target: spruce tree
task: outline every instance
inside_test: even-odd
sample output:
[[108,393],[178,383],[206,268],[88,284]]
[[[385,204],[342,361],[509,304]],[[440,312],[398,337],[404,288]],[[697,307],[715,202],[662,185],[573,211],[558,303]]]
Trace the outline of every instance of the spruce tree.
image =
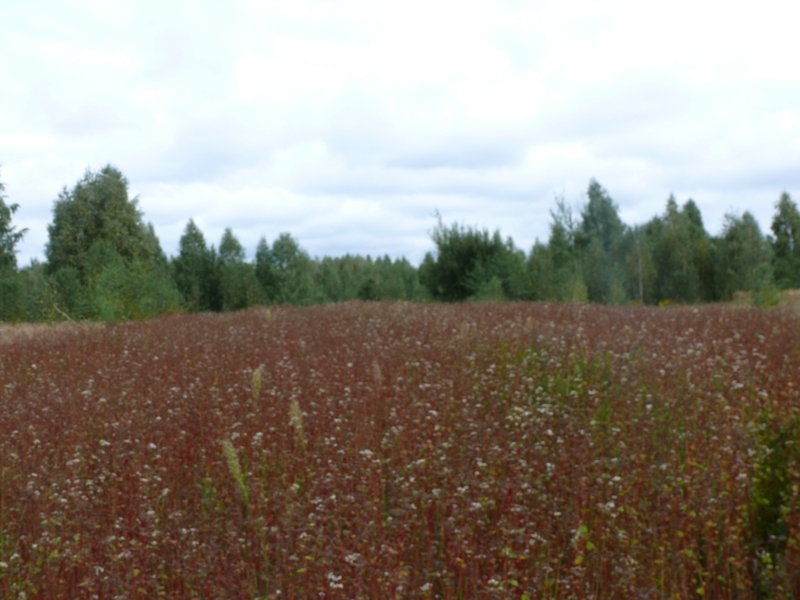
[[772,243],[774,254],[774,275],[777,286],[783,289],[790,288],[800,288],[800,213],[796,204],[787,192],[783,192],[776,206],[776,211],[771,228],[774,236]]

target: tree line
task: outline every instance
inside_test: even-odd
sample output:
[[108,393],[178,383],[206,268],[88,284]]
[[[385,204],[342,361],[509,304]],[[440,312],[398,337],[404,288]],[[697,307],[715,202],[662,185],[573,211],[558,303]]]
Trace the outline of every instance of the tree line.
[[6,203],[5,187],[0,181],[0,321],[104,320],[113,321],[147,318],[168,312],[233,311],[256,305],[304,305],[352,300],[462,301],[505,300],[568,301],[626,304],[693,303],[730,300],[737,291],[751,292],[757,303],[770,304],[780,289],[800,288],[800,211],[786,192],[779,197],[770,235],[764,235],[751,213],[726,215],[721,235],[713,236],[706,232],[698,206],[690,198],[682,206],[670,195],[663,213],[640,226],[624,225],[608,192],[594,179],[587,188],[587,203],[576,212],[561,198],[556,201],[547,242],[537,242],[527,254],[497,231],[443,222],[440,215],[431,235],[434,246],[418,268],[402,258],[359,256],[312,258],[289,233],[281,233],[271,244],[262,236],[252,261],[247,261],[245,249],[229,227],[216,245],[210,244],[192,219],[184,230],[176,257],[166,257],[151,224],[145,223],[136,198],[129,198],[127,179],[110,164],[97,172],[88,171],[71,189],[64,188],[54,203],[44,262],[34,261],[22,268],[17,267],[16,247],[26,233],[11,222],[18,205]]

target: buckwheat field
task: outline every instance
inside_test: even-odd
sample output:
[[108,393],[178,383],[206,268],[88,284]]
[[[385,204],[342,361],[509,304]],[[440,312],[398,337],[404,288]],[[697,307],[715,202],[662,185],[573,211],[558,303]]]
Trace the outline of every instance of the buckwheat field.
[[261,308],[239,313],[174,316],[124,325],[51,327],[0,331],[0,598],[35,598],[755,598],[800,596],[800,416],[800,316],[793,310],[759,311],[718,306],[655,308],[511,303],[446,305],[351,303],[301,309]]

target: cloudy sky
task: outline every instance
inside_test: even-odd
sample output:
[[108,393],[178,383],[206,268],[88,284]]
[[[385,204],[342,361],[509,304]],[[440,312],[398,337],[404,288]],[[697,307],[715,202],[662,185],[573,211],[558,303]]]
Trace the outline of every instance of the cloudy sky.
[[0,12],[0,180],[6,183],[8,200],[21,204],[14,223],[29,230],[19,254],[21,265],[43,254],[53,201],[64,186],[72,186],[86,171],[111,163],[123,171],[168,254],[174,254],[187,219],[194,218],[212,244],[229,225],[252,255],[258,238],[290,231],[312,255],[362,254],[404,256],[417,263],[428,249],[436,209],[446,220],[500,230],[525,250],[549,233],[549,213],[557,194],[579,208],[592,176],[610,192],[627,224],[640,223],[662,211],[668,194],[696,199],[710,232],[719,232],[725,212],[751,210],[766,231],[781,190],[800,197],[800,67],[797,63],[800,4],[788,0],[745,3],[691,1],[437,0],[267,0],[234,2],[122,0],[47,1],[3,0]]

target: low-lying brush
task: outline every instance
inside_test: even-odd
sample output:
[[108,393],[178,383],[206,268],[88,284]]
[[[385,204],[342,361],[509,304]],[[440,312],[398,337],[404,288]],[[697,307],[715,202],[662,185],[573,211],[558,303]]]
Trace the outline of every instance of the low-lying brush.
[[9,339],[0,349],[0,598],[629,598],[747,598],[800,596],[800,521],[797,502],[800,483],[800,315],[787,310],[757,311],[716,306],[657,308],[530,304],[413,305],[355,303],[302,309],[259,309],[235,314],[176,316],[116,326],[53,329]]

